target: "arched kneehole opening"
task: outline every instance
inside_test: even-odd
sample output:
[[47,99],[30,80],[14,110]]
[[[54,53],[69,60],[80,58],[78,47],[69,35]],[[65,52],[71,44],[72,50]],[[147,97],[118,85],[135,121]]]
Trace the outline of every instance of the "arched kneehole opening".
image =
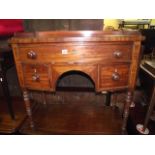
[[70,103],[77,104],[83,104],[81,103],[88,104],[102,104],[103,106],[104,100],[104,96],[102,95],[96,95],[95,86],[95,84],[92,78],[87,74],[83,72],[74,70],[72,71],[68,71],[64,73],[57,79],[56,86],[56,96],[58,96],[58,100],[63,103],[67,103],[72,104]]
[[90,76],[83,72],[79,71],[69,71],[64,73],[58,78],[58,79],[56,83],[56,89],[62,88],[62,87],[70,89],[68,90],[72,89],[79,90],[81,87],[81,91],[83,89],[87,90],[85,89],[90,90],[94,90],[95,92],[95,84],[93,80],[92,80]]

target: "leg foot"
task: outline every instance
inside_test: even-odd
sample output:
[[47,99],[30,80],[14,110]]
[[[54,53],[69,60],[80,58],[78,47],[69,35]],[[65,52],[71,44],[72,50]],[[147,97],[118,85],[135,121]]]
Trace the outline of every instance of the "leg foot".
[[149,129],[147,127],[144,131],[144,126],[141,124],[137,124],[136,127],[137,131],[142,134],[148,135],[149,133]]
[[134,108],[135,107],[135,103],[133,101],[130,106],[130,108]]

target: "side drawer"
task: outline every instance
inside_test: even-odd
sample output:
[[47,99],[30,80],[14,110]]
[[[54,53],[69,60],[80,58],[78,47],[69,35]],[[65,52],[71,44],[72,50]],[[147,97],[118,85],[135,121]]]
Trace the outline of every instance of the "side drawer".
[[23,69],[24,83],[25,87],[30,88],[28,89],[41,90],[49,90],[50,88],[50,69],[49,71],[50,67],[49,68],[48,64],[23,64],[22,67],[23,65]]
[[116,64],[114,65],[105,66],[101,65],[99,67],[99,90],[104,90],[119,89],[125,87],[125,89],[128,85],[129,75],[130,65],[128,64]]

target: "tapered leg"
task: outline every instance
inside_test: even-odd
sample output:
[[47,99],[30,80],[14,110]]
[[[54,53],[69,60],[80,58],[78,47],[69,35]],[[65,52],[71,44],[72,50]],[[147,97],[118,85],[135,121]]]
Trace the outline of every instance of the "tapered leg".
[[123,135],[126,131],[126,127],[129,114],[129,108],[132,101],[133,96],[132,93],[133,95],[132,91],[128,91],[127,93],[125,106],[124,107],[123,118],[122,131]]
[[24,100],[26,108],[27,114],[28,115],[31,128],[34,128],[34,122],[33,124],[32,114],[30,102],[28,91],[24,90],[23,93]]

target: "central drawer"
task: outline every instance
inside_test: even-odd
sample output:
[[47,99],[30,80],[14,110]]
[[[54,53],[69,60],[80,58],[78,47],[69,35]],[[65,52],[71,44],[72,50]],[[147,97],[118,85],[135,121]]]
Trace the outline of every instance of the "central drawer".
[[54,62],[52,63],[60,62],[58,63],[65,62],[70,62],[68,61],[75,62],[97,62],[110,61],[108,60],[115,61],[130,61],[131,57],[132,45],[128,43],[124,44],[118,44],[120,43],[114,44],[81,44],[64,44],[59,43],[61,44],[45,44],[41,45],[39,44],[20,46],[17,55],[20,61],[33,62]]

